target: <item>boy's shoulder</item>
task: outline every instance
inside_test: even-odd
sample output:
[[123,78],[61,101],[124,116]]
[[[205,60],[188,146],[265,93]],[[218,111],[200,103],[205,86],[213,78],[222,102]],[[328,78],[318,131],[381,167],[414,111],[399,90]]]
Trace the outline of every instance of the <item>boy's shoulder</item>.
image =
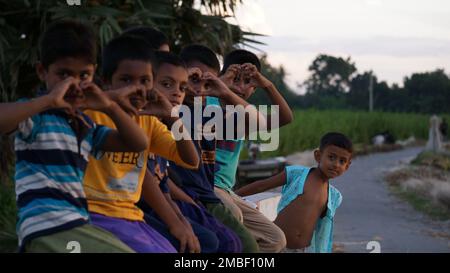
[[289,165],[291,166],[286,166],[285,170],[286,176],[286,184],[292,183],[292,182],[304,184],[308,176],[309,172],[311,169],[311,167],[309,167],[301,165]]

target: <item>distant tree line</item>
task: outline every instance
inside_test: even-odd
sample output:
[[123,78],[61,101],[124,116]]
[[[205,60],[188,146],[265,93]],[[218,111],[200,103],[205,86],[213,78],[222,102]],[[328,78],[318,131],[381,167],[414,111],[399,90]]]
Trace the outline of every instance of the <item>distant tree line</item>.
[[[275,83],[293,108],[340,109],[369,110],[369,90],[372,80],[373,100],[373,110],[378,111],[426,113],[450,113],[450,79],[443,69],[437,69],[431,72],[415,73],[404,78],[402,87],[396,84],[390,85],[380,79],[371,71],[358,72],[357,67],[350,57],[344,58],[321,54],[314,59],[309,68],[310,74],[306,81],[297,87],[306,89],[305,95],[297,95],[285,82],[286,72],[283,67],[273,67],[263,57],[263,70]],[[252,97],[252,102],[258,104],[269,103],[262,91]]]

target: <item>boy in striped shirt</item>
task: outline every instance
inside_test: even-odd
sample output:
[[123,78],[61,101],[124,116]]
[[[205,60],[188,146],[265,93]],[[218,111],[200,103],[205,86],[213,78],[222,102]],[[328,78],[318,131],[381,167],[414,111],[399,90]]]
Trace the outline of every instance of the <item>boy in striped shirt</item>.
[[[36,99],[0,104],[0,133],[15,133],[16,169],[15,177],[18,212],[17,230],[20,250],[28,252],[69,252],[74,245],[76,250],[82,252],[134,252],[110,233],[97,227],[90,225],[86,199],[82,182],[90,153],[94,155],[102,151],[142,151],[148,146],[148,140],[142,131],[121,108],[92,82],[96,65],[96,37],[87,25],[71,21],[62,21],[53,24],[46,30],[40,42],[40,61],[37,65],[38,76],[45,84],[45,90],[40,90]],[[114,130],[96,124],[87,116],[80,111],[86,109],[94,109],[105,113],[112,119],[118,129]]]

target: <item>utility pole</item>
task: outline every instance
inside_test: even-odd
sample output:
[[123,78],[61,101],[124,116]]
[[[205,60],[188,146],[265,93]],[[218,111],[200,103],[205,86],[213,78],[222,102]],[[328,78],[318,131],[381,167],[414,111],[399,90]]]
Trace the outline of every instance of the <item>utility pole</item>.
[[369,89],[369,112],[372,112],[373,110],[373,73],[374,72],[370,71]]

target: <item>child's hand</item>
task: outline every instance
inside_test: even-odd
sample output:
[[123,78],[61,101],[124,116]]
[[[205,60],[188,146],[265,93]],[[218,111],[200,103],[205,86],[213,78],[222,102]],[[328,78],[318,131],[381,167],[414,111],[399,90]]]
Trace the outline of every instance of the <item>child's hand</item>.
[[196,83],[201,79],[202,73],[201,69],[197,67],[191,67],[189,68],[188,69],[188,77],[191,82]]
[[201,85],[203,84],[202,79],[202,72],[199,68],[195,67],[192,67],[188,69],[188,76],[189,82],[188,80],[189,87],[187,92],[190,93],[191,96],[200,96],[199,92],[201,89]]
[[171,228],[169,229],[170,233],[178,240],[179,240],[180,246],[179,252],[184,253],[187,247],[190,253],[200,253],[200,244],[196,235],[192,232],[192,228],[190,229],[187,228],[186,225],[178,225]]
[[108,98],[108,97],[95,83],[91,82],[81,82],[80,87],[84,95],[84,99],[82,103],[78,107],[82,110],[88,109],[102,111],[107,111],[111,106],[114,102]]
[[255,65],[248,63],[244,63],[246,64],[241,65],[241,71],[245,86],[248,87],[258,88],[257,87],[263,88],[267,88],[272,85],[272,82],[262,75],[257,69]]
[[54,86],[47,96],[50,98],[50,108],[59,108],[67,111],[73,114],[75,113],[73,105],[71,103],[74,98],[82,97],[82,92],[78,85],[73,77],[69,77]]
[[138,115],[139,113],[137,107],[131,103],[131,100],[145,102],[146,98],[146,91],[144,85],[130,85],[125,87],[113,90],[110,90],[106,92],[109,98],[119,104],[119,105],[123,110],[131,115]]
[[164,96],[161,92],[154,88],[154,89],[147,94],[147,103],[142,111],[139,112],[140,115],[152,115],[163,119],[172,117],[171,116],[171,112],[173,107],[169,100]]
[[203,96],[210,96],[214,97],[223,98],[227,93],[231,91],[225,83],[219,78],[210,72],[205,72],[202,76],[202,80],[204,83],[204,87],[205,87],[204,91],[199,95]]
[[223,82],[228,86],[231,86],[239,76],[241,72],[241,68],[240,65],[236,64],[232,64],[234,65],[230,65],[225,73],[220,77]]

